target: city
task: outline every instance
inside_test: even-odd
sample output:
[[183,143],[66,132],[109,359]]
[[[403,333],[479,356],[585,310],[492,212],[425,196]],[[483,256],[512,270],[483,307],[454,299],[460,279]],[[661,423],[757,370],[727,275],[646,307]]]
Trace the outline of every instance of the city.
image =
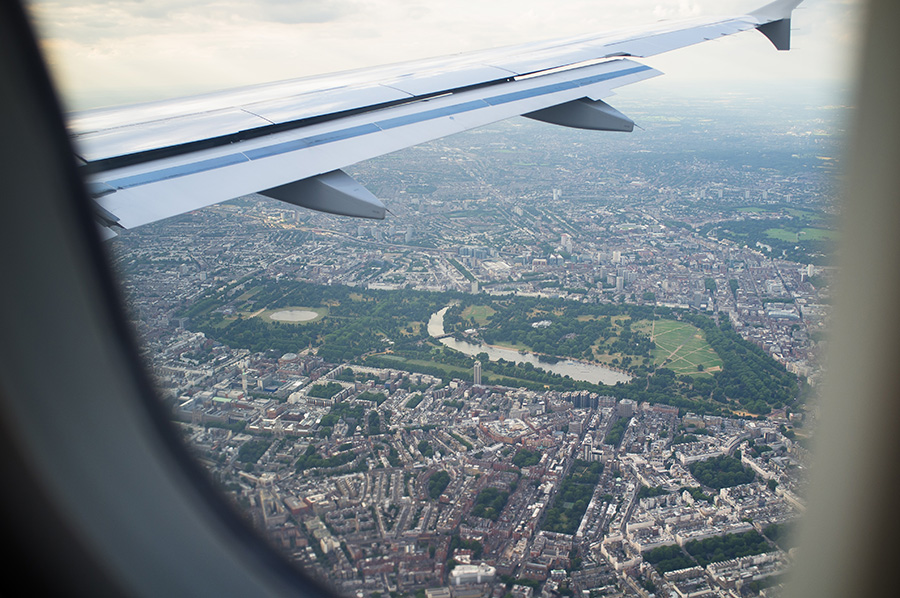
[[[791,528],[805,509],[803,495],[816,410],[813,400],[829,313],[835,186],[842,109],[797,104],[765,116],[783,125],[775,135],[757,113],[741,115],[739,98],[730,102],[694,100],[628,110],[648,130],[628,136],[592,136],[524,121],[502,123],[363,163],[351,173],[386,202],[393,215],[377,223],[314,214],[254,196],[121,234],[111,249],[147,358],[165,400],[197,456],[235,502],[288,556],[347,595],[511,596],[722,596],[775,595],[792,561]],[[739,355],[762,372],[752,381],[733,364]]]

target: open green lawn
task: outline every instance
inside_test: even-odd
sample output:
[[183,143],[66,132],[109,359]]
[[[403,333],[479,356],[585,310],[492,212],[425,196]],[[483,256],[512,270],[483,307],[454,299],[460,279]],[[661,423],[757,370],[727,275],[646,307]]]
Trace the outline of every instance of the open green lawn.
[[496,310],[488,306],[476,305],[472,305],[465,308],[461,314],[461,317],[465,319],[471,319],[476,322],[479,326],[485,326],[492,315],[496,314]]
[[823,220],[824,216],[819,212],[812,210],[792,208],[787,208],[785,211],[796,218],[802,219],[806,224]]
[[651,322],[643,321],[635,325],[634,329],[650,334],[656,345],[656,349],[652,350],[653,364],[659,367],[666,367],[680,374],[699,374],[698,365],[702,365],[704,372],[709,373],[721,369],[722,361],[706,341],[702,331],[689,323],[663,319]]
[[257,288],[252,288],[245,291],[235,300],[235,303],[239,304],[242,302],[246,301],[254,296],[260,290]]
[[837,240],[839,236],[839,232],[831,230],[818,228],[803,228],[799,235],[801,240]]
[[404,364],[416,365],[437,368],[449,375],[454,376],[460,376],[470,373],[469,369],[451,365],[429,360],[418,360],[405,358],[401,356],[392,354],[385,354],[380,357]]
[[837,232],[831,230],[818,228],[808,228],[802,228],[799,232],[795,232],[781,228],[770,228],[765,231],[766,235],[771,238],[789,242],[797,242],[803,240],[809,240],[813,241],[824,240],[837,240]]

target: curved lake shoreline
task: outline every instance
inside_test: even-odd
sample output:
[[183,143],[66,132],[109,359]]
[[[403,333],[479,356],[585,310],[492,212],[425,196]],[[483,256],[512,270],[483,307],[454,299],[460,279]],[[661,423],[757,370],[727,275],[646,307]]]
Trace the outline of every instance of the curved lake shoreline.
[[[541,361],[537,354],[489,344],[460,341],[452,337],[439,338],[441,344],[470,356],[475,356],[480,353],[487,353],[491,361],[503,360],[520,364],[531,363],[535,368],[569,377],[575,380],[591,382],[595,384],[614,385],[620,382],[627,383],[633,378],[629,375],[600,365],[569,359],[562,359],[553,364]],[[449,308],[449,305],[431,315],[427,327],[428,334],[435,338],[442,337],[445,333],[443,322],[444,316]]]

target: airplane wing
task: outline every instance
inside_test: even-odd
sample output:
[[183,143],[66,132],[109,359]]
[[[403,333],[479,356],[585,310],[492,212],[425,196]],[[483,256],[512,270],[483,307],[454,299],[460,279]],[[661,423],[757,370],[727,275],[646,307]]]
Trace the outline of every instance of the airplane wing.
[[634,122],[604,102],[616,88],[662,74],[635,60],[754,28],[764,33],[780,51],[789,49],[791,11],[803,0],[778,0],[746,15],[676,21],[645,28],[555,40],[255,86],[185,98],[74,114],[68,119],[79,163],[95,202],[97,220],[104,238],[112,238],[120,228],[131,228],[255,192],[299,206],[331,213],[368,218],[384,218],[385,208],[379,200],[340,169],[360,161],[518,115],[564,126],[607,131],[632,131]]

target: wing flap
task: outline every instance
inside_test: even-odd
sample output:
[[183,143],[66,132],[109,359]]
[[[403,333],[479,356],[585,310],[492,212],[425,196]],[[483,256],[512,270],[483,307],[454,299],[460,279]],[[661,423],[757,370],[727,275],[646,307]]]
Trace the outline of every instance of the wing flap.
[[318,93],[301,94],[277,99],[258,102],[247,105],[245,109],[259,115],[271,123],[284,124],[314,118],[323,114],[332,114],[368,106],[383,105],[412,99],[410,94],[398,89],[378,84],[380,85],[366,85],[347,89],[341,88]]
[[461,69],[448,72],[440,72],[420,76],[413,73],[408,73],[384,82],[385,86],[397,89],[416,97],[421,97],[447,90],[455,90],[477,85],[506,80],[515,75],[508,70],[494,66],[477,64]]
[[273,123],[264,118],[240,109],[225,109],[206,113],[161,119],[136,125],[111,128],[83,134],[77,138],[79,156],[88,162],[178,145],[207,138],[227,135],[237,131],[259,128]]

